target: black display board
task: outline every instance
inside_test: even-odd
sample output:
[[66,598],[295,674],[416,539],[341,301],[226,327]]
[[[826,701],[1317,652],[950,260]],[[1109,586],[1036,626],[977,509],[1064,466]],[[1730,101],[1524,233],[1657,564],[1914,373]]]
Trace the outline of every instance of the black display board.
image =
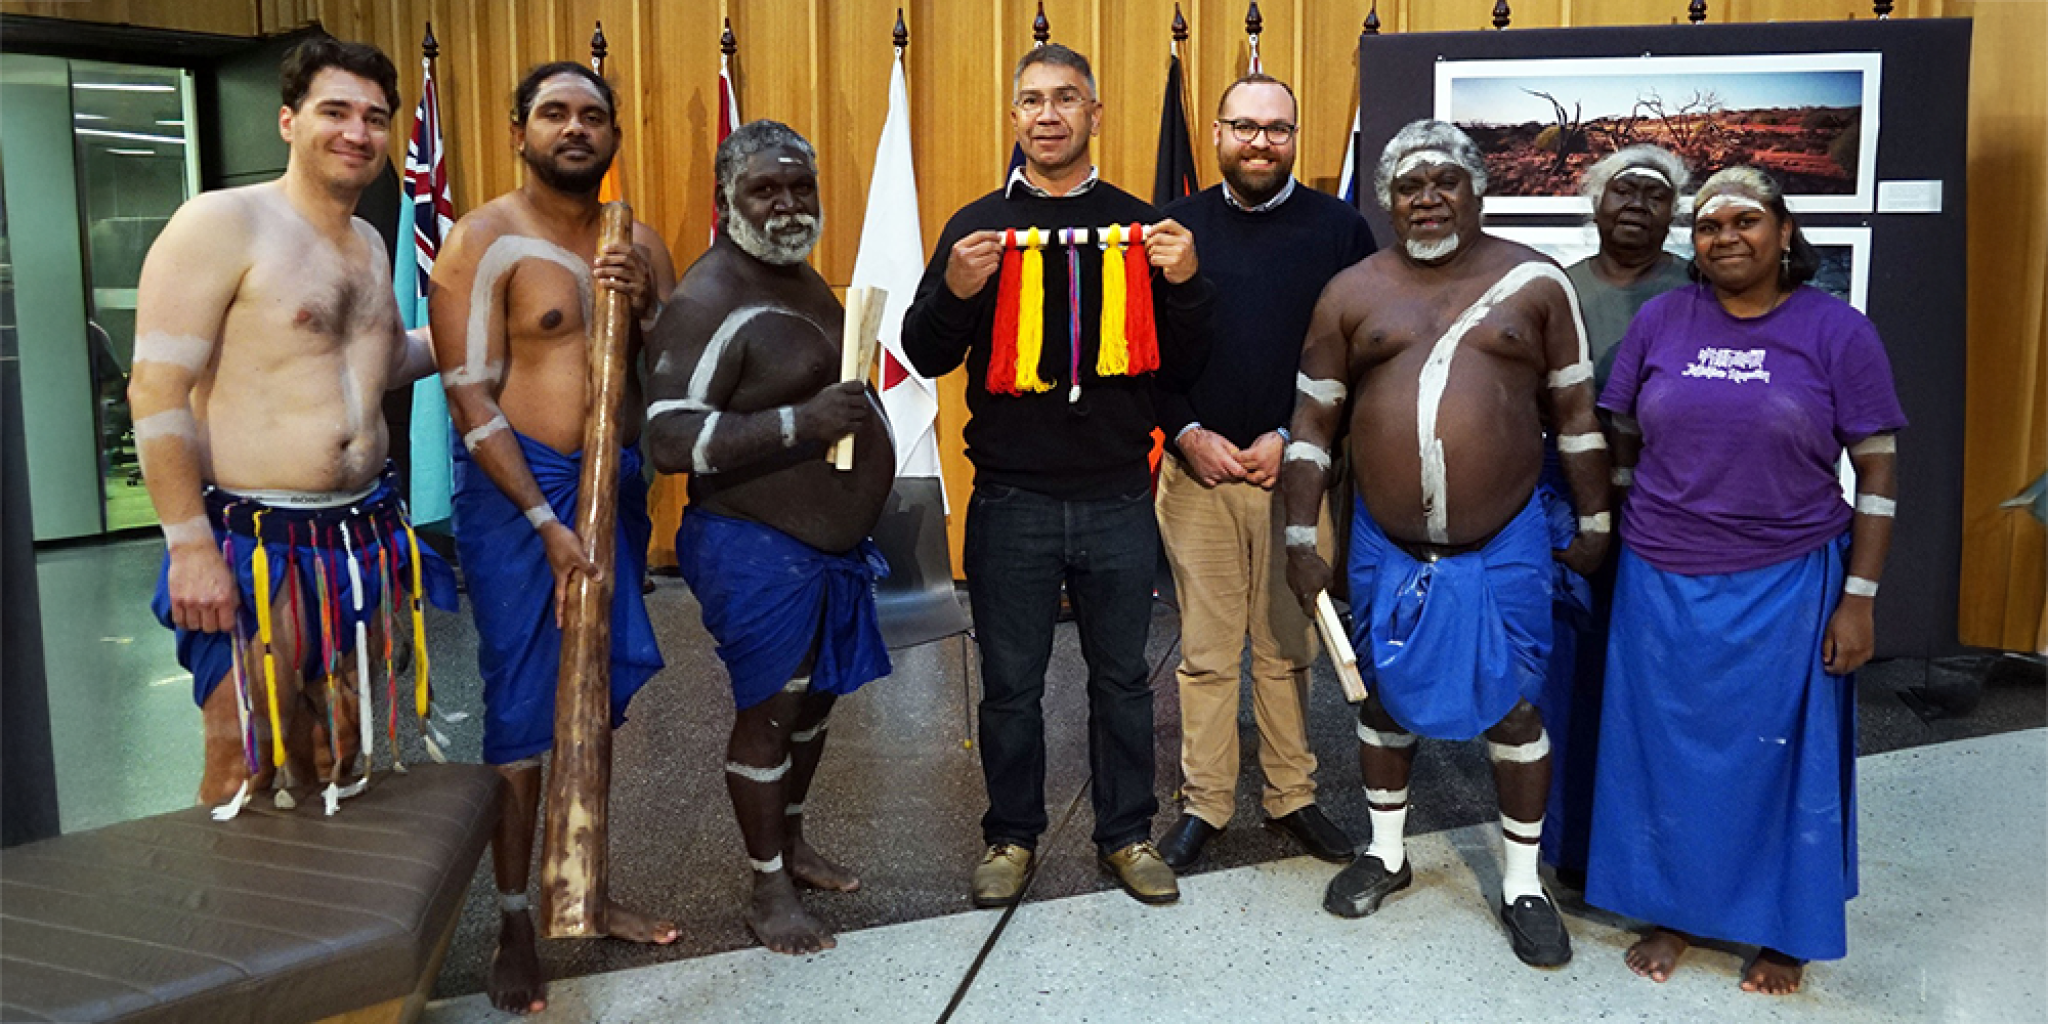
[[[1942,183],[1941,206],[1937,213],[1798,213],[1802,227],[1867,227],[1870,231],[1867,314],[1883,337],[1910,427],[1900,435],[1899,511],[1882,594],[1876,607],[1878,657],[1929,657],[1957,652],[1964,435],[1967,115],[1971,23],[1966,18],[1817,23],[1641,26],[1376,35],[1361,36],[1359,58],[1358,203],[1382,239],[1393,235],[1372,191],[1372,170],[1387,140],[1409,121],[1432,116],[1438,61],[1701,55],[1882,54],[1875,180]],[[1488,227],[1508,223],[1536,226],[1580,223],[1584,218],[1540,214],[1490,215]]]

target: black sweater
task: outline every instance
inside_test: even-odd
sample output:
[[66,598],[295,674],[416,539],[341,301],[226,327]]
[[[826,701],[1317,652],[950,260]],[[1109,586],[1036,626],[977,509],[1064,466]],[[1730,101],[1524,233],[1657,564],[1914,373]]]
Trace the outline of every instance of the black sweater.
[[1287,425],[1293,408],[1300,355],[1314,306],[1331,277],[1373,253],[1376,244],[1364,217],[1342,200],[1298,184],[1285,202],[1265,212],[1249,212],[1230,205],[1220,184],[1170,204],[1163,212],[1194,232],[1203,272],[1218,290],[1209,330],[1215,342],[1206,368],[1186,394],[1161,394],[1160,423],[1170,442],[1192,421],[1244,448],[1264,434]]
[[1158,221],[1155,208],[1101,181],[1079,196],[1038,198],[1019,187],[1011,197],[997,190],[961,209],[945,227],[902,326],[902,348],[921,375],[937,378],[966,362],[969,418],[963,432],[978,484],[996,483],[1064,499],[1086,500],[1138,493],[1149,485],[1150,433],[1156,424],[1155,387],[1186,388],[1200,372],[1209,350],[1207,327],[1212,290],[1201,274],[1180,285],[1170,285],[1156,268],[1151,274],[1161,367],[1155,375],[1100,377],[1094,373],[1099,338],[1102,251],[1090,243],[1080,255],[1082,309],[1081,398],[1070,404],[1067,249],[1056,244],[1043,249],[1045,330],[1039,377],[1055,386],[1043,393],[1013,395],[990,393],[986,382],[1000,275],[993,275],[979,293],[963,301],[952,294],[943,281],[948,255],[956,240],[980,229],[1089,227]]

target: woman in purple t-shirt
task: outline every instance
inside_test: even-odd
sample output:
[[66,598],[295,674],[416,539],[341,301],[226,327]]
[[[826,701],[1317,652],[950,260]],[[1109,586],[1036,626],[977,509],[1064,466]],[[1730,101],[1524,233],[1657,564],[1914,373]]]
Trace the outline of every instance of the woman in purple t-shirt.
[[[1905,425],[1883,346],[1868,320],[1846,303],[1806,285],[1819,264],[1771,178],[1740,166],[1714,174],[1694,197],[1694,285],[1659,296],[1641,310],[1623,339],[1600,404],[1617,418],[1617,466],[1635,465],[1622,520],[1586,895],[1589,903],[1654,924],[1625,954],[1632,971],[1662,982],[1695,936],[1760,946],[1741,983],[1743,989],[1781,995],[1798,990],[1805,961],[1846,955],[1844,902],[1856,892],[1854,792],[1855,715],[1853,673],[1873,652],[1872,602],[1889,543],[1895,481],[1895,432]],[[1841,492],[1835,468],[1846,448],[1859,480],[1853,510]]]

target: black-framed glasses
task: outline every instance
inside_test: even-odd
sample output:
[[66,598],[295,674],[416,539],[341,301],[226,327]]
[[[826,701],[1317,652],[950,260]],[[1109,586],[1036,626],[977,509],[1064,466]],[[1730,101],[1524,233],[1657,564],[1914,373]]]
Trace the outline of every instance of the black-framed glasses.
[[1230,128],[1233,136],[1239,143],[1252,143],[1262,131],[1270,144],[1278,146],[1287,144],[1292,138],[1297,128],[1294,124],[1283,122],[1264,124],[1248,119],[1224,119],[1218,122]]

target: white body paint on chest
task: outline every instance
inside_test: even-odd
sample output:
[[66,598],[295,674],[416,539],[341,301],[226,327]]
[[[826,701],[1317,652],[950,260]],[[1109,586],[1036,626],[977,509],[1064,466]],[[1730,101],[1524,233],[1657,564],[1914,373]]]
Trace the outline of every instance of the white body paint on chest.
[[458,372],[447,375],[449,384],[463,384],[497,381],[501,367],[489,361],[488,329],[493,296],[498,284],[521,260],[540,259],[560,265],[571,273],[576,281],[584,327],[588,331],[593,321],[594,293],[590,267],[576,255],[553,243],[532,237],[507,234],[495,240],[479,261],[470,303],[470,315],[467,327],[465,362]]
[[1418,384],[1417,433],[1421,464],[1422,495],[1428,539],[1433,544],[1448,544],[1447,465],[1442,441],[1437,435],[1437,421],[1443,395],[1447,387],[1451,365],[1461,340],[1499,305],[1529,283],[1539,279],[1553,280],[1565,293],[1572,312],[1578,362],[1585,362],[1587,354],[1583,323],[1570,284],[1559,269],[1548,262],[1532,261],[1515,265],[1454,321],[1435,343],[1421,371]]

